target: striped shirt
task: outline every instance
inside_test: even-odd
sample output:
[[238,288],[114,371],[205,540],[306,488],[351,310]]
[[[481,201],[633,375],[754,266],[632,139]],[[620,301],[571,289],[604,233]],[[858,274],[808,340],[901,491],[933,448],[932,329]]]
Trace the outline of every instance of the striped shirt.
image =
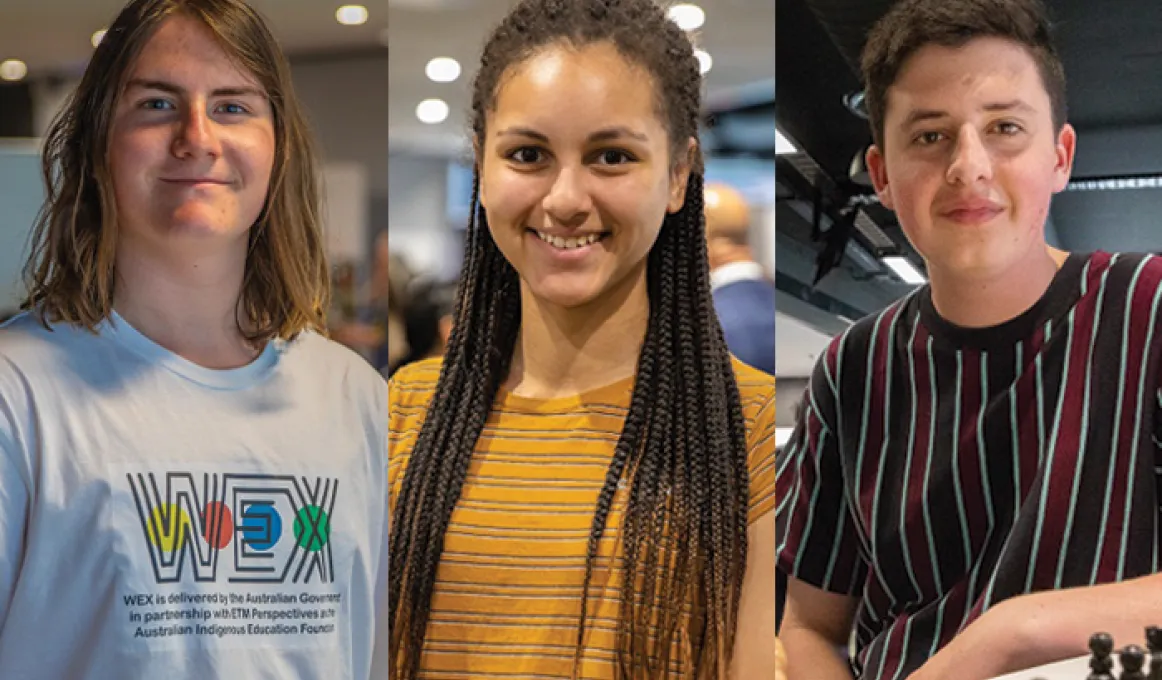
[[1161,474],[1159,455],[1162,258],[1101,253],[1070,256],[1037,304],[1019,317],[989,329],[959,329],[937,315],[927,286],[838,336],[816,366],[796,430],[777,459],[779,569],[817,587],[858,598],[853,672],[869,680],[905,678],[992,605],[1023,593],[1125,580],[1159,571]]
[[[539,400],[501,392],[480,437],[460,499],[448,526],[444,551],[438,568],[420,676],[432,680],[567,678],[571,676],[587,544],[595,504],[628,410],[634,382],[632,378],[573,397]],[[624,487],[615,496],[594,568],[580,678],[612,679],[621,574],[619,529],[628,494]],[[774,510],[775,463],[774,444],[774,378],[734,362],[747,430],[751,482],[748,520],[753,523]],[[401,369],[390,382],[389,484],[393,512],[408,459],[439,376],[440,360],[429,360]]]

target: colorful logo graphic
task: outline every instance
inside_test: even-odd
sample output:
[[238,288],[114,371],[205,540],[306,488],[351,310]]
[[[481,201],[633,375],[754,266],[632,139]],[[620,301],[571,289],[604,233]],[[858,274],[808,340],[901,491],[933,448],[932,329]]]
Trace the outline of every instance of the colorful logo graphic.
[[142,526],[144,539],[158,584],[182,581],[188,568],[196,582],[216,582],[222,575],[230,583],[328,583],[334,580],[330,533],[339,480],[326,478],[309,479],[290,476],[171,472],[160,475],[141,473],[127,475]]

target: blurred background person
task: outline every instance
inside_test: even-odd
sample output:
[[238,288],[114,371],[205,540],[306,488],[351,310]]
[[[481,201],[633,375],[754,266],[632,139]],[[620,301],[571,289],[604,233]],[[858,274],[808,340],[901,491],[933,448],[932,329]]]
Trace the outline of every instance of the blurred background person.
[[723,183],[706,185],[705,194],[706,232],[712,292],[715,306],[728,346],[733,354],[745,363],[771,375],[775,375],[775,285],[758,260],[751,243],[753,227],[750,206],[739,191]]
[[417,280],[408,285],[407,303],[402,309],[404,336],[403,341],[406,345],[406,353],[393,357],[388,365],[388,376],[403,366],[424,359],[443,356],[452,331],[454,310],[455,283]]

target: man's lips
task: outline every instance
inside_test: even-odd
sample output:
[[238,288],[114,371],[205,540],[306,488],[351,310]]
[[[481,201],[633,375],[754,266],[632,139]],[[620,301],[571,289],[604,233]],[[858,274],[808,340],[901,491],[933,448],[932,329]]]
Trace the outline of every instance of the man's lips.
[[160,180],[165,183],[184,185],[226,185],[230,183],[225,181],[209,178],[164,178]]
[[938,213],[943,217],[956,222],[970,224],[987,222],[1003,212],[1004,208],[997,204],[986,201],[974,201],[952,204]]

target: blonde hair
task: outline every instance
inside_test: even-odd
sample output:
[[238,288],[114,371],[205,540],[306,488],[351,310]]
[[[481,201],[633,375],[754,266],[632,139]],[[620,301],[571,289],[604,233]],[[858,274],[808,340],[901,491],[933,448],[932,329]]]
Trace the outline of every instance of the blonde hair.
[[239,300],[240,329],[250,341],[263,342],[274,337],[290,339],[306,328],[324,332],[330,297],[329,271],[324,250],[315,152],[306,120],[294,94],[289,64],[261,16],[242,0],[134,0],[119,15],[96,50],[78,86],[52,124],[46,138],[41,167],[48,195],[34,226],[31,252],[23,270],[28,296],[20,308],[34,310],[41,321],[76,323],[92,331],[112,314],[118,219],[107,152],[113,115],[128,76],[143,47],[167,18],[177,14],[201,21],[240,68],[253,75],[265,91],[272,108],[275,133],[275,159],[266,201],[251,230],[243,285]]

